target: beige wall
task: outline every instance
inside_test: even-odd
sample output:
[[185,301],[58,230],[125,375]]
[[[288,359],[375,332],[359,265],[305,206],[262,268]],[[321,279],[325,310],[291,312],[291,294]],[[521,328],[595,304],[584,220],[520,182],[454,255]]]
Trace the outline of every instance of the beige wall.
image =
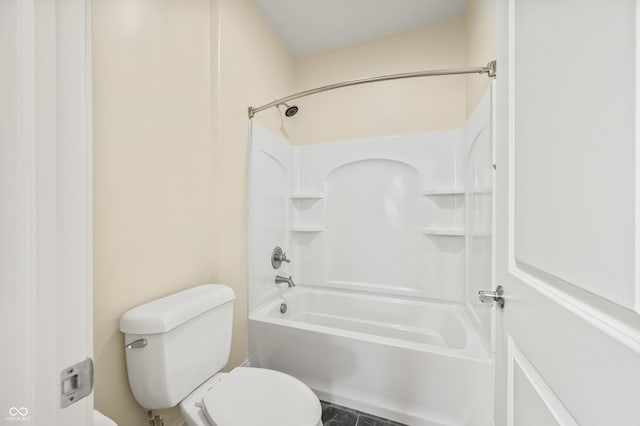
[[[125,2],[93,0],[94,235],[94,304],[95,406],[122,426],[146,425],[146,413],[134,400],[127,381],[122,335],[118,330],[118,319],[128,308],[200,283],[219,282],[233,286],[237,296],[232,351],[229,368],[246,360],[246,188],[247,106],[288,94],[292,89],[292,63],[286,51],[255,10],[250,0],[133,0]],[[260,120],[274,131],[279,131],[280,122],[275,111],[261,115]],[[165,411],[167,425],[175,424],[180,417],[177,409]]]
[[[465,80],[463,76],[445,76],[384,82],[340,89],[300,99],[295,102],[300,108],[298,115],[292,120],[294,124],[292,141],[297,144],[308,144],[378,136],[384,136],[456,128],[465,124]],[[465,67],[465,19],[459,18],[431,26],[419,28],[384,38],[298,59],[295,65],[297,91],[342,81],[382,75],[434,69]]]
[[[219,63],[218,73],[220,85],[218,89],[219,103],[217,133],[215,138],[216,152],[215,177],[216,185],[217,257],[217,269],[220,282],[231,285],[236,293],[232,352],[230,364],[236,365],[247,358],[247,255],[247,193],[248,121],[247,110],[249,105],[256,106],[287,95],[293,90],[293,61],[286,48],[270,29],[250,0],[220,0]],[[287,133],[286,125],[274,108],[255,117],[257,122],[276,133]]]
[[[495,0],[469,0],[468,7],[465,17],[466,23],[466,60],[467,66],[472,67],[483,66],[496,58],[495,35]],[[486,75],[471,75],[466,77],[466,117],[470,116],[488,87],[491,81]]]

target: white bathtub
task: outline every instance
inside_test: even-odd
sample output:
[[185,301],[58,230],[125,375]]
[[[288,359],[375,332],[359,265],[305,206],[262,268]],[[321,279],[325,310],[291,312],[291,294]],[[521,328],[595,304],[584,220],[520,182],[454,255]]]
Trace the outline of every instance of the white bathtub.
[[[279,370],[297,377],[313,389],[321,399],[347,406],[411,425],[488,425],[492,416],[492,396],[493,370],[491,360],[461,305],[408,300],[389,297],[349,293],[344,291],[297,287],[276,300],[255,310],[249,315],[249,355],[251,365]],[[282,302],[287,304],[286,314],[279,311]]]

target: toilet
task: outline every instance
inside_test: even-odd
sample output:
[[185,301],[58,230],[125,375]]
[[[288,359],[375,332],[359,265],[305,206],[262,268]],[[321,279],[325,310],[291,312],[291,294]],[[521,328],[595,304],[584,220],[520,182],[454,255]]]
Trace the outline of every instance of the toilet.
[[120,320],[120,330],[125,336],[125,349],[129,383],[134,396],[140,405],[149,410],[169,408],[178,405],[188,426],[322,426],[320,402],[310,388],[296,378],[274,370],[239,366],[228,373],[219,372],[227,363],[230,352],[234,294],[231,287],[207,283],[139,306],[126,312]]

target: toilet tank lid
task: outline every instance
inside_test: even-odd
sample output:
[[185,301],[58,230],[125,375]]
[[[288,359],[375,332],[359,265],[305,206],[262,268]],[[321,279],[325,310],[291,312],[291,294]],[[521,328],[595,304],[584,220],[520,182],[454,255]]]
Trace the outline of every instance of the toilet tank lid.
[[166,332],[209,310],[233,301],[235,297],[232,289],[228,286],[215,284],[204,284],[138,306],[128,311],[121,317],[119,327],[121,332],[129,334],[154,334]]

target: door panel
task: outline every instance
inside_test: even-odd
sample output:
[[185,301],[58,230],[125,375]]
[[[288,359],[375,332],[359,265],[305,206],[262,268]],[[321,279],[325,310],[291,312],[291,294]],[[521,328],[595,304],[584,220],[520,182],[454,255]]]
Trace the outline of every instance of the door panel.
[[[521,283],[514,279],[509,281],[508,296],[504,311],[499,315],[503,322],[504,332],[502,350],[506,352],[506,369],[507,397],[516,401],[517,388],[509,385],[508,371],[515,364],[523,364],[525,359],[528,371],[535,372],[539,377],[541,398],[546,401],[557,399],[567,412],[581,425],[631,425],[640,424],[640,413],[637,408],[637,401],[640,394],[640,359],[638,346],[611,323],[608,330],[605,326],[608,322],[604,318],[590,317],[585,312],[578,309],[572,310],[565,300],[559,301],[554,294],[536,289],[529,282]],[[508,406],[506,411],[515,411],[516,407]],[[557,424],[570,424],[565,421]]]
[[[563,1],[554,3],[510,0],[508,4],[511,25],[506,38],[511,54],[505,64],[511,77],[509,96],[512,109],[508,124],[512,133],[508,138],[510,160],[509,181],[512,193],[508,206],[512,228],[511,243],[513,269],[529,267],[528,272],[555,286],[542,276],[541,272],[629,308],[635,308],[637,293],[633,257],[634,253],[635,91],[635,10],[635,1],[606,2]],[[603,66],[593,66],[595,59]]]
[[[517,260],[632,309],[635,302],[635,283],[633,278],[634,146],[635,130],[635,16],[634,1],[622,1],[563,1],[550,3],[546,1],[512,1],[513,31],[508,35],[514,54],[509,65],[513,69],[514,133],[514,199],[514,255]],[[548,239],[548,232],[556,236]]]
[[580,1],[498,0],[498,50],[496,158],[496,279],[505,289],[506,308],[497,314],[496,425],[531,424],[640,425],[640,319],[638,312],[637,241],[637,87],[637,1]]

